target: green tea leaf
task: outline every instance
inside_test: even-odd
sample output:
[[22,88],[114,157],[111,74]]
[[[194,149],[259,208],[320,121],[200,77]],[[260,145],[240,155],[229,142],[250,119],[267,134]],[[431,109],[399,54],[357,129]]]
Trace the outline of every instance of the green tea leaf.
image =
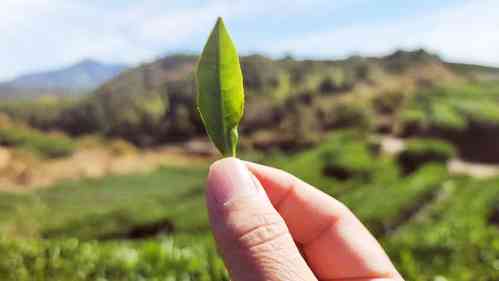
[[210,138],[215,145],[224,156],[235,156],[238,142],[238,125],[243,115],[244,99],[243,78],[238,56],[236,49],[226,29],[222,19],[218,18],[217,22],[209,37],[197,66],[196,74],[197,94],[197,103],[199,111],[205,127]]

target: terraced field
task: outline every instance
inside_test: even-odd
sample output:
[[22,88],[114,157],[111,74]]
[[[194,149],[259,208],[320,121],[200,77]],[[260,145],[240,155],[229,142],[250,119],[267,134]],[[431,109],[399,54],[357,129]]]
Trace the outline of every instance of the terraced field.
[[461,179],[453,178],[445,182],[437,200],[430,204],[413,220],[403,226],[385,239],[392,256],[397,260],[408,279],[431,280],[432,276],[439,275],[445,276],[450,280],[499,280],[499,226],[491,222],[493,207],[499,201],[499,180],[481,181],[475,181],[465,178]]
[[[115,176],[98,179],[67,182],[30,194],[16,195],[0,193],[0,230],[3,237],[0,241],[0,279],[5,280],[207,280],[225,280],[227,276],[220,260],[216,255],[209,232],[203,196],[204,181],[207,171],[207,166],[188,168],[162,168],[144,175]],[[496,216],[499,199],[499,179],[480,180],[449,175],[443,163],[427,163],[411,174],[402,177],[397,159],[373,151],[363,135],[352,131],[335,132],[322,146],[290,156],[275,155],[262,161],[289,171],[323,189],[346,203],[382,242],[407,280],[499,280],[499,229]],[[348,172],[348,176],[334,177],[330,170]],[[360,169],[352,169],[360,159],[369,163]]]

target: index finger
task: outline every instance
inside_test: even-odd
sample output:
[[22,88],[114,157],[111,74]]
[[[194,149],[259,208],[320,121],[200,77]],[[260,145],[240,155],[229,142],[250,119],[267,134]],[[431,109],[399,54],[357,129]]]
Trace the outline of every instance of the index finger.
[[294,176],[281,170],[249,162],[245,162],[248,168],[262,184],[275,208],[284,219],[293,237],[301,246],[308,263],[319,279],[324,280],[360,279],[365,280],[373,280],[383,278],[402,279],[382,248],[376,240],[348,208],[340,202],[312,186],[300,180]]

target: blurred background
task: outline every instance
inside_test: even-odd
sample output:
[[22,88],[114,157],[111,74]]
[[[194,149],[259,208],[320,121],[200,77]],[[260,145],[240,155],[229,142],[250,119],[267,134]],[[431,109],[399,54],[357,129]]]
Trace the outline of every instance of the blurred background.
[[206,136],[195,107],[194,66],[217,16],[223,16],[241,56],[246,96],[245,116],[241,125],[240,158],[283,168],[327,192],[348,205],[379,240],[407,280],[499,280],[499,51],[499,1],[371,1],[361,0],[263,1],[193,0],[187,1],[3,0],[0,15],[0,185],[0,279],[22,281],[229,280],[212,242],[203,197],[204,183],[209,164],[220,157]]

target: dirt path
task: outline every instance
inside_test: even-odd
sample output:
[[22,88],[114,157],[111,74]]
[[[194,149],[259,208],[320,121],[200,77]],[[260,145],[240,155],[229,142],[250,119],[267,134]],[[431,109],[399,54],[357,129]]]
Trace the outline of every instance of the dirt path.
[[466,162],[458,159],[454,159],[448,162],[448,166],[449,172],[452,174],[463,175],[467,175],[479,178],[486,178],[495,177],[499,176],[499,165],[495,165],[476,163],[472,163]]
[[205,165],[215,157],[209,153],[200,153],[188,146],[169,146],[150,150],[139,150],[129,153],[117,154],[103,147],[79,150],[70,157],[66,158],[40,161],[15,158],[12,152],[4,148],[0,148],[0,191],[17,192],[26,192],[49,186],[62,180],[73,180],[85,178],[97,178],[109,175],[117,175],[135,173],[143,173],[151,171],[161,166],[170,166]]
[[381,136],[381,150],[386,153],[391,154],[397,154],[404,150],[405,148],[405,142],[403,139],[394,137],[392,136]]

